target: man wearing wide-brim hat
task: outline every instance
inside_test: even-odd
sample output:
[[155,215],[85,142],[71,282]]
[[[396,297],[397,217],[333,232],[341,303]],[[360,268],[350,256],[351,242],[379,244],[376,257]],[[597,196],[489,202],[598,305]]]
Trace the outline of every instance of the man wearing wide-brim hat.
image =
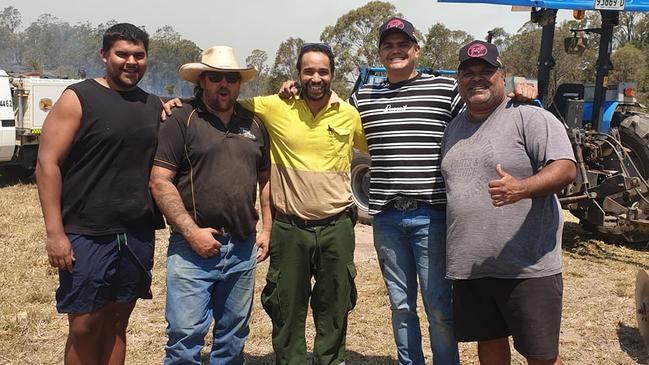
[[[270,232],[269,179],[269,138],[264,126],[256,117],[237,102],[241,84],[253,78],[256,73],[254,68],[239,67],[232,47],[216,46],[203,51],[200,62],[183,64],[179,70],[180,77],[195,85],[195,98],[174,111],[170,118],[160,129],[158,147],[151,175],[151,192],[171,228],[167,262],[167,291],[165,316],[168,323],[165,364],[201,364],[200,352],[213,317],[215,321],[210,364],[244,364],[243,349],[248,334],[254,289],[256,264],[267,257]],[[255,209],[257,184],[259,188],[263,225],[263,232],[256,238],[257,213]]]

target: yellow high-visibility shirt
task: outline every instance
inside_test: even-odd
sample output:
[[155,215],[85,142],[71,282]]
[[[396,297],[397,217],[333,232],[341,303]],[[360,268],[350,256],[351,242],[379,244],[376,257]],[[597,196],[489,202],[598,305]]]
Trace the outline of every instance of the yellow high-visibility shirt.
[[276,95],[259,97],[241,101],[241,105],[257,114],[264,123],[270,136],[271,174],[271,198],[274,208],[283,214],[294,215],[303,219],[314,220],[326,218],[339,213],[353,204],[352,198],[350,172],[353,146],[367,152],[367,146],[359,114],[356,109],[332,92],[328,104],[314,117],[306,102],[300,98],[282,99]]

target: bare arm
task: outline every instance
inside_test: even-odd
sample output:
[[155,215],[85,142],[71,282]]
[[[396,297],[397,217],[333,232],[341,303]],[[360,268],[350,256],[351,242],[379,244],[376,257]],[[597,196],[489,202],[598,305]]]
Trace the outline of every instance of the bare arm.
[[150,178],[149,186],[153,196],[158,206],[173,228],[183,235],[194,251],[202,257],[206,258],[215,255],[219,252],[220,244],[213,235],[222,233],[213,228],[200,228],[188,213],[183,203],[179,193],[173,182],[176,172],[159,166],[153,166]]
[[71,271],[73,266],[74,256],[70,243],[64,231],[61,210],[61,188],[62,184],[61,167],[71,149],[74,138],[80,127],[82,113],[80,101],[74,92],[66,89],[47,116],[43,126],[43,132],[41,136],[36,168],[37,186],[43,214],[47,236],[46,247],[49,261],[52,266]]
[[270,202],[270,187],[269,178],[270,172],[267,170],[259,173],[258,180],[260,195],[260,204],[262,220],[262,231],[257,238],[258,253],[257,258],[257,262],[262,262],[268,257],[269,251],[270,237],[272,225],[272,216]]
[[575,163],[569,160],[556,160],[549,163],[536,174],[521,180],[516,179],[504,171],[499,163],[496,167],[496,170],[501,179],[489,181],[489,192],[494,206],[501,206],[514,203],[522,199],[551,195],[558,192],[565,186],[573,181],[576,176],[576,168]]

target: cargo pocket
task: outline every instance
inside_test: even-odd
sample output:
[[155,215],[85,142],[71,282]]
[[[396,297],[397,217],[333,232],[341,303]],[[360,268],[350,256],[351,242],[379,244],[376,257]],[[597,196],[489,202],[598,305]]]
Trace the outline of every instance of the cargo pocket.
[[274,323],[282,327],[284,320],[281,313],[281,306],[279,298],[278,281],[280,275],[280,271],[270,267],[266,279],[267,283],[262,292],[261,297],[261,304],[265,311]]
[[348,311],[349,311],[355,308],[357,301],[357,290],[355,284],[355,278],[357,274],[355,264],[352,262],[347,265],[348,276],[350,288],[350,293],[348,305]]

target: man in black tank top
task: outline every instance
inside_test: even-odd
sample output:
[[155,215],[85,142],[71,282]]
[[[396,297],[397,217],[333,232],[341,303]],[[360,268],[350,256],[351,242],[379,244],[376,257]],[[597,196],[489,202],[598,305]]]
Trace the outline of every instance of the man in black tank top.
[[59,269],[59,287],[56,294],[57,310],[61,313],[68,313],[69,329],[64,358],[65,364],[123,363],[125,358],[126,332],[129,317],[138,298],[151,298],[151,269],[153,264],[154,230],[163,226],[148,189],[149,174],[155,152],[161,107],[160,99],[137,87],[147,68],[148,34],[131,24],[121,23],[111,27],[104,33],[101,57],[106,66],[105,76],[77,83],[65,90],[45,121],[36,170],[38,188],[47,234],[47,251],[50,264]]

